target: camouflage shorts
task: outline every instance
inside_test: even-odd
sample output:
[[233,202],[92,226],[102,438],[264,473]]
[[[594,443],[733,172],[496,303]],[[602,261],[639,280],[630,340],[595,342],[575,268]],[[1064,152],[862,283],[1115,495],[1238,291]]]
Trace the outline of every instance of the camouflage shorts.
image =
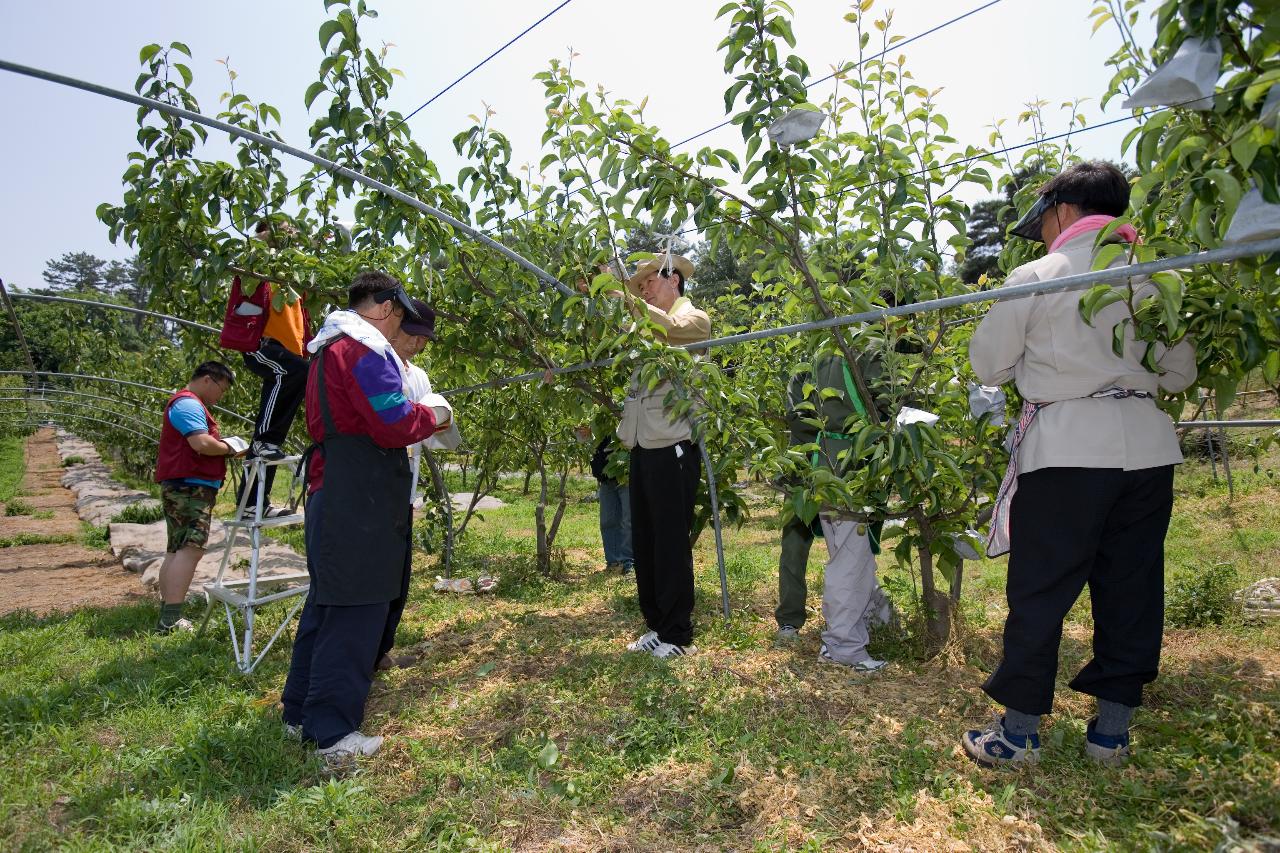
[[191,484],[166,484],[161,485],[161,502],[167,530],[167,552],[174,553],[186,546],[204,548],[209,539],[212,512],[217,496],[217,490],[211,487]]

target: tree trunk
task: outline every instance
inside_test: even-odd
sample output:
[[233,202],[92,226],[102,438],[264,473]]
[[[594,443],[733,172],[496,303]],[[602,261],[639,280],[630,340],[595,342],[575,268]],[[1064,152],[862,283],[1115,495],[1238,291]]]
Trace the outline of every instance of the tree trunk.
[[928,637],[932,651],[938,651],[945,645],[950,635],[952,607],[951,600],[947,594],[937,589],[934,575],[933,554],[928,544],[922,543],[919,548],[922,593]]
[[537,454],[536,459],[537,470],[540,480],[540,488],[538,504],[535,509],[535,513],[537,544],[537,565],[539,572],[545,576],[550,576],[550,548],[546,520],[546,510],[548,487],[545,462],[543,454]]
[[431,451],[424,448],[423,454],[428,466],[437,499],[444,515],[445,523],[444,541],[442,555],[442,569],[445,578],[452,578],[452,563],[454,548],[453,509],[451,496],[447,489],[442,470],[437,459]]

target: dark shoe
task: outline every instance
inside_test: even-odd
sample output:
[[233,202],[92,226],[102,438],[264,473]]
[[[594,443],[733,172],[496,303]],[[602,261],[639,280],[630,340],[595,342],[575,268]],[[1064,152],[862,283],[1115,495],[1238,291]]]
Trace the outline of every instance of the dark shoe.
[[1119,736],[1110,736],[1097,733],[1095,729],[1096,717],[1088,722],[1086,737],[1085,752],[1088,757],[1100,764],[1111,767],[1117,767],[1123,765],[1131,755],[1130,746],[1130,737],[1128,731]]

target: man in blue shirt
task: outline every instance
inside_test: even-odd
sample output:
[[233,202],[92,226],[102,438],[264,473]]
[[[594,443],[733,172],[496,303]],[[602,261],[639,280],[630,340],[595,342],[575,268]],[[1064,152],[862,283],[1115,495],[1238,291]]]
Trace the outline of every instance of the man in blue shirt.
[[158,631],[191,630],[191,623],[181,617],[183,604],[209,536],[213,506],[225,475],[225,458],[240,453],[231,442],[222,438],[209,408],[217,403],[235,379],[230,369],[220,362],[210,361],[199,365],[186,386],[173,395],[167,403],[158,451],[155,480],[161,485],[161,501],[167,528],[166,554],[160,569],[158,583],[162,601]]

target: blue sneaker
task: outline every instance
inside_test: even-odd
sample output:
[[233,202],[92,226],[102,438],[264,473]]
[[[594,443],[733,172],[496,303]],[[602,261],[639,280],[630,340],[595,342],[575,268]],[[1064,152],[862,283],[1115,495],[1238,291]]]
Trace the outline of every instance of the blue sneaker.
[[1004,718],[1001,714],[984,730],[970,730],[962,736],[962,746],[969,757],[977,763],[985,767],[1018,766],[1038,763],[1040,744],[1038,734],[1019,736],[1007,732],[1004,727]]
[[1118,736],[1110,736],[1101,734],[1095,731],[1096,718],[1090,720],[1087,727],[1085,749],[1086,755],[1093,760],[1105,766],[1114,767],[1123,765],[1130,756],[1130,737],[1128,732]]

